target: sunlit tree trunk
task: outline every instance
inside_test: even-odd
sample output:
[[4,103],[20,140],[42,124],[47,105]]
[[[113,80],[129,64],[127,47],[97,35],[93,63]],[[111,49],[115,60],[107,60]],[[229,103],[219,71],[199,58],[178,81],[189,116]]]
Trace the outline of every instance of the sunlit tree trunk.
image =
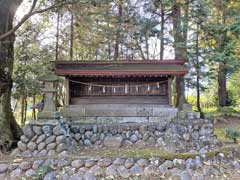
[[[187,38],[188,20],[188,8],[184,7],[184,19],[181,15],[181,6],[179,2],[177,1],[175,1],[172,10],[173,25],[174,41],[175,59],[181,59],[188,60],[187,55],[186,46]],[[176,105],[181,111],[183,103],[186,103],[185,92],[184,76],[177,76],[176,79],[176,86],[177,94],[176,101]],[[189,5],[187,4],[189,3],[185,3],[185,6]],[[185,1],[188,2],[187,0]]]

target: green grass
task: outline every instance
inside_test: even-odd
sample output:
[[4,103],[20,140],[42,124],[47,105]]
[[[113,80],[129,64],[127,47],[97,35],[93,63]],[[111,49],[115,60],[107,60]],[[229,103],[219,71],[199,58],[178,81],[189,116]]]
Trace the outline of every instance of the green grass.
[[[214,132],[214,136],[215,134],[219,140],[224,143],[233,143],[233,141],[227,138],[226,137],[226,128],[215,128]],[[240,138],[238,138],[238,142],[240,142]]]

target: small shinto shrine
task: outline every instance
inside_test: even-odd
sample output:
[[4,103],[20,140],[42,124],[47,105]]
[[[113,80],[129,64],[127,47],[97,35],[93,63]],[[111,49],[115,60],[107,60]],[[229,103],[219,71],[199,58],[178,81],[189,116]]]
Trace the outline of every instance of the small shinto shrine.
[[158,61],[154,60],[142,61],[135,60],[133,61],[55,61],[55,72],[57,75],[65,77],[65,93],[66,105],[62,111],[63,116],[71,120],[79,120],[83,122],[96,123],[105,123],[132,122],[156,122],[167,118],[168,119],[175,117],[178,110],[172,107],[172,81],[175,76],[184,76],[188,71],[184,66],[185,60],[168,60]]

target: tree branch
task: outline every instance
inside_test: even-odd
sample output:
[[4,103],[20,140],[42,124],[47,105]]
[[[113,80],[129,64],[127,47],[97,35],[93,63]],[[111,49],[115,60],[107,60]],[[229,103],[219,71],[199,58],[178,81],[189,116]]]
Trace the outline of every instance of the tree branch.
[[17,25],[12,28],[12,29],[7,32],[0,35],[0,41],[1,41],[10,36],[18,30],[30,17],[36,14],[39,14],[47,11],[58,7],[63,5],[72,4],[73,4],[73,2],[59,3],[57,3],[44,9],[42,9],[34,11],[34,10],[36,6],[37,0],[34,0],[32,5],[31,8],[28,13],[23,16],[21,20],[17,23]]

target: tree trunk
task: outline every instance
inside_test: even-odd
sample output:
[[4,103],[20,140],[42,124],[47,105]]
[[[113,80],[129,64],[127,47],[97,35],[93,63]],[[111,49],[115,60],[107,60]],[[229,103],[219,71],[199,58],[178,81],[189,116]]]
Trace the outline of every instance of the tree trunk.
[[[188,27],[185,27],[189,25],[188,24],[187,19],[188,21],[188,8],[185,7],[185,18],[182,18],[181,15],[181,9],[180,2],[179,4],[176,0],[175,2],[172,9],[173,27],[174,45],[175,55],[175,59],[182,59],[187,60],[187,53],[186,49],[187,35],[186,37]],[[176,87],[177,93],[176,106],[181,110],[182,110],[182,106],[185,102],[186,104],[185,91],[184,76],[177,76],[176,79]],[[182,28],[182,23],[185,26],[183,27]],[[183,31],[184,29],[184,33]]]
[[[4,151],[9,149],[14,141],[20,136],[21,132],[19,125],[16,122],[12,112],[11,103],[12,76],[14,57],[14,35],[12,35],[0,41],[0,98],[0,130],[1,128],[0,135],[0,150]],[[13,0],[4,0],[0,2],[0,17],[6,17],[0,19],[0,34],[4,33],[11,29],[13,25],[13,19],[18,6],[20,5],[21,1]]]
[[219,65],[218,78],[218,103],[219,107],[223,107],[226,106],[227,95],[226,80],[226,65],[224,63],[220,63]]
[[116,36],[115,44],[114,53],[114,59],[116,62],[119,58],[119,49],[120,39],[121,33],[120,35],[121,28],[120,30],[121,26],[121,24],[122,18],[121,20],[122,16],[122,9],[123,11],[122,6],[122,0],[120,0],[118,4],[118,14],[119,22],[117,31]]
[[[36,119],[36,109],[34,107],[32,110],[32,117],[35,121]],[[33,95],[32,99],[33,97],[33,105],[37,104],[36,103],[36,95]]]
[[164,16],[165,18],[164,10],[164,6],[162,2],[161,5],[161,24],[160,39],[160,60],[163,60],[164,52],[164,27],[165,21]]
[[199,57],[199,26],[197,23],[196,38],[196,48],[195,46],[196,50],[196,83],[197,99],[197,108],[200,113],[201,113],[200,97],[200,72]]
[[72,62],[73,58],[73,50],[74,36],[74,21],[73,10],[72,8],[71,15],[71,27],[70,42],[70,59]]

